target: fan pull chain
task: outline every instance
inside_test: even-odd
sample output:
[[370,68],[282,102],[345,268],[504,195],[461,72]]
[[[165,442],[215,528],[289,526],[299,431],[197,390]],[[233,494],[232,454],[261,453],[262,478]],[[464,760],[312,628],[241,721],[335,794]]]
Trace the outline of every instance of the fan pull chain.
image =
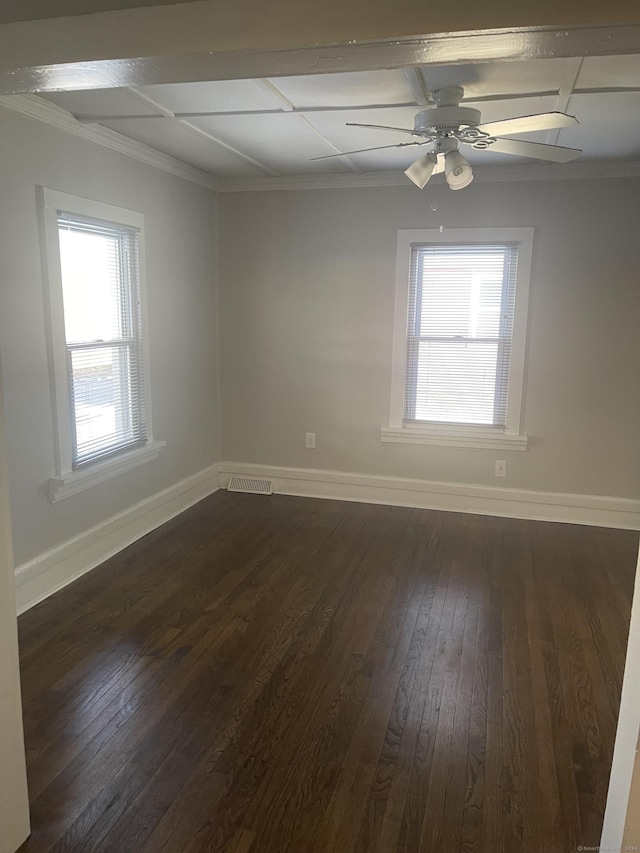
[[442,234],[445,230],[444,221],[444,206],[445,196],[443,195],[439,202],[434,200],[431,204],[431,211],[436,214],[440,208],[440,221],[439,230]]

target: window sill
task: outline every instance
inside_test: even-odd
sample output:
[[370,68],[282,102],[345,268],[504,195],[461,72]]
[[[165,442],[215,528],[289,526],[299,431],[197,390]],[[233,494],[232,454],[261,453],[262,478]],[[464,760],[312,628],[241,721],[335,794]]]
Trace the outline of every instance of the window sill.
[[124,473],[156,459],[166,442],[160,441],[152,441],[140,448],[120,454],[102,462],[97,462],[85,468],[58,476],[52,477],[49,481],[49,501],[54,503],[72,496]]
[[495,429],[480,427],[439,427],[423,426],[417,427],[406,426],[398,427],[381,428],[381,434],[382,444],[399,444],[432,445],[486,449],[520,451],[526,451],[528,442],[528,436],[524,435],[501,432]]

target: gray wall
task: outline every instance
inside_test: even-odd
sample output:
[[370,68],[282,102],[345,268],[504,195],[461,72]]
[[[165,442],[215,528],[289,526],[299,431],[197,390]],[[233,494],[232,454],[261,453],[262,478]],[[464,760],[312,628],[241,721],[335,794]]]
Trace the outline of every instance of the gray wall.
[[[147,497],[216,462],[219,457],[217,389],[217,362],[214,235],[215,196],[211,191],[12,112],[0,109],[0,211],[3,219],[0,231],[0,345],[2,353],[15,560],[17,566]],[[47,499],[47,479],[54,474],[53,430],[45,336],[44,297],[36,213],[36,185],[41,185],[139,211],[145,215],[148,304],[154,438],[167,441],[159,459],[52,506]]]
[[[222,458],[228,461],[326,469],[584,494],[638,497],[640,479],[635,450],[640,429],[640,338],[635,331],[640,302],[637,271],[640,267],[638,180],[611,180],[476,184],[457,194],[437,185],[422,192],[409,187],[223,194],[218,195],[221,340],[221,403],[218,407],[214,229],[216,200],[210,191],[11,112],[0,110],[3,145],[0,151],[0,345],[2,349],[16,564],[21,564]],[[396,232],[400,228],[438,227],[501,225],[534,226],[535,238],[525,396],[525,428],[532,440],[526,454],[439,447],[381,446],[379,428],[388,423]],[[35,194],[37,184],[141,211],[146,219],[154,435],[168,443],[158,460],[53,506],[47,500],[47,480],[54,472],[53,439]],[[497,482],[492,473],[495,457],[509,460],[509,478]],[[304,432],[317,432],[317,450],[304,450]],[[223,414],[222,455],[219,448],[218,410]]]
[[[220,307],[222,319],[222,456],[225,461],[327,469],[582,494],[638,497],[640,484],[637,447],[640,430],[640,341],[636,326],[640,310],[640,241],[638,237],[640,179],[476,184],[456,194],[439,185],[421,192],[412,187],[222,194],[220,198]],[[388,424],[397,229],[440,226],[450,227],[495,226],[533,226],[535,231],[525,392],[525,429],[532,438],[527,453],[427,446],[381,446],[379,428]],[[496,481],[492,471],[496,457],[509,460],[508,479]],[[304,431],[317,432],[317,450],[304,449]]]

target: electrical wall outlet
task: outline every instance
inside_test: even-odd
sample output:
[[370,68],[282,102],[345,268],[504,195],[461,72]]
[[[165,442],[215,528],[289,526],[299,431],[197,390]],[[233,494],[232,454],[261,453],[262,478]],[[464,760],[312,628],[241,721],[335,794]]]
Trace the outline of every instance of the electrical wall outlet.
[[504,460],[495,460],[495,477],[499,477],[504,478],[507,476],[507,462]]
[[316,445],[316,437],[315,433],[311,432],[307,432],[306,435],[305,445],[307,449],[315,449]]

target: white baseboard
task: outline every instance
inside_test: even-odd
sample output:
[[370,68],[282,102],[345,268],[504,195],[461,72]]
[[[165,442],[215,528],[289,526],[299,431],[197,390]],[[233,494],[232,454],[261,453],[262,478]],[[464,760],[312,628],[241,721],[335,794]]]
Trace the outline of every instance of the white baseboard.
[[16,593],[18,614],[23,612],[83,575],[107,559],[215,491],[219,489],[219,465],[214,465],[195,474],[123,511],[94,527],[24,564],[16,569]]
[[640,501],[622,498],[535,491],[468,484],[457,484],[387,476],[373,476],[339,471],[293,468],[229,462],[220,464],[220,485],[225,489],[231,475],[269,478],[274,481],[274,492],[293,495],[451,511],[535,520],[540,520],[640,530]]
[[284,494],[518,518],[640,530],[640,501],[613,497],[544,492],[466,484],[458,484],[385,476],[376,476],[336,471],[225,462],[197,473],[129,508],[21,566],[16,569],[16,592],[18,613],[22,613],[221,487],[226,488],[232,475],[268,478],[274,480],[274,492]]

